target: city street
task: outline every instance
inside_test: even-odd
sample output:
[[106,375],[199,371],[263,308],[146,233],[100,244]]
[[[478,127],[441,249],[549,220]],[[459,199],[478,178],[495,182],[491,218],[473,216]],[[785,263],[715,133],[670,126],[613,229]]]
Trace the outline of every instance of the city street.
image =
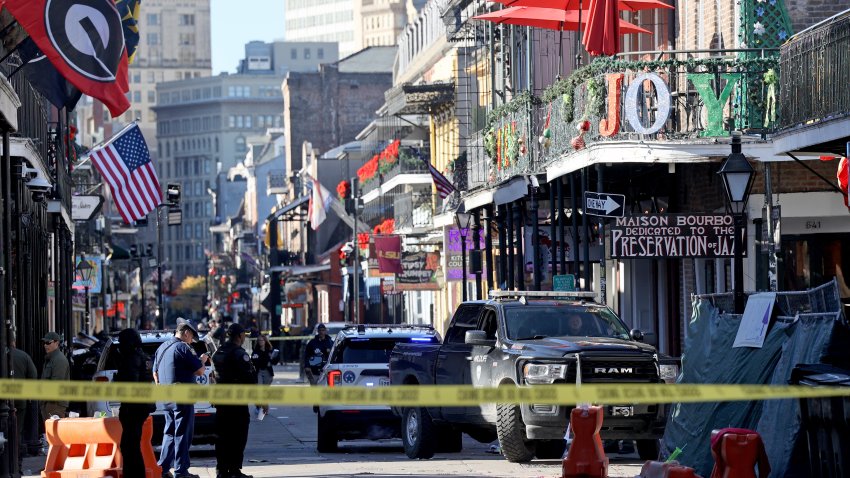
[[[446,476],[535,478],[561,476],[561,463],[557,460],[536,460],[530,464],[512,464],[497,454],[488,453],[490,446],[465,437],[463,452],[458,454],[438,454],[432,460],[410,460],[404,455],[400,440],[341,442],[341,453],[321,454],[316,451],[316,418],[311,409],[304,407],[272,407],[268,416],[262,421],[252,420],[243,472],[258,477],[350,477],[367,475],[382,478],[405,476],[428,477]],[[608,475],[614,478],[634,477],[640,470],[639,461],[636,455],[613,455]],[[192,472],[205,478],[215,476],[215,459],[212,447],[200,447],[192,455]],[[275,385],[299,385],[295,366],[276,367]],[[36,471],[44,465],[44,456],[24,459],[24,470],[30,470],[26,477],[38,477]]]

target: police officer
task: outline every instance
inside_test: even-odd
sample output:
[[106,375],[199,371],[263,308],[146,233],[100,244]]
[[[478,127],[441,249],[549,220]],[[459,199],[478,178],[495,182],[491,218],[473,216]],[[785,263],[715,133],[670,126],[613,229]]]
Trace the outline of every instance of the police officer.
[[[245,448],[247,441],[250,418],[249,406],[245,405],[217,405],[215,421],[217,438],[215,445],[217,464],[217,478],[253,478],[241,472]],[[249,355],[242,346],[245,339],[245,328],[234,322],[227,330],[227,339],[212,357],[216,375],[216,383],[227,384],[257,384],[257,375]],[[268,407],[264,406],[264,411],[268,413]]]
[[[122,403],[119,412],[119,420],[122,426],[120,449],[123,456],[123,478],[146,478],[145,467],[140,447],[143,426],[148,417],[155,407],[152,403]],[[115,382],[128,382],[149,383],[153,382],[152,369],[152,360],[142,349],[142,342],[139,332],[132,328],[121,330],[118,336],[118,343],[119,361],[115,378]]]
[[[153,367],[153,375],[156,383],[166,385],[178,383],[195,383],[195,376],[205,375],[204,363],[209,359],[206,353],[198,357],[189,344],[198,339],[198,333],[186,320],[177,326],[174,337],[160,345],[156,352]],[[162,470],[162,478],[201,478],[189,472],[190,463],[189,450],[193,438],[195,417],[193,404],[177,404],[170,402],[165,404],[165,422],[161,452],[158,463]],[[169,471],[173,464],[175,471],[174,475]]]
[[309,380],[311,385],[315,385],[323,367],[328,359],[330,351],[333,345],[333,340],[328,336],[326,326],[320,323],[317,327],[317,335],[307,343],[305,355],[306,364],[305,373]]

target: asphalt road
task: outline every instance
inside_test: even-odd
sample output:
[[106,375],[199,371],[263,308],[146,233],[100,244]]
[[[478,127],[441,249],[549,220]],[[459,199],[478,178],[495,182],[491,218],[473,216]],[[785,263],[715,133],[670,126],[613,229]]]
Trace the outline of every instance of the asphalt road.
[[[339,453],[321,454],[316,451],[316,417],[310,407],[281,407],[273,407],[263,421],[252,419],[243,472],[256,477],[357,477],[366,475],[374,478],[419,477],[426,478],[451,476],[533,478],[561,476],[561,460],[536,460],[528,464],[515,464],[507,462],[503,457],[490,451],[490,444],[481,444],[465,436],[463,452],[455,454],[438,454],[431,460],[410,460],[404,454],[399,440],[341,442]],[[610,455],[609,477],[635,477],[639,472],[641,463],[635,455]],[[192,472],[204,477],[215,477],[215,459],[212,447],[199,447],[192,452]],[[277,367],[275,385],[299,385],[294,367]],[[34,473],[44,466],[44,457],[25,458],[24,468],[32,471],[27,476],[37,477]]]

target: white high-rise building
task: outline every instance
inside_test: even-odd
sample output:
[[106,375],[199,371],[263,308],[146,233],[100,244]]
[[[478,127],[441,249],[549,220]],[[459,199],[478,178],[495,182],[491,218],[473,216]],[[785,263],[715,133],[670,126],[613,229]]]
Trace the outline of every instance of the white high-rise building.
[[354,2],[360,0],[286,0],[285,11],[285,41],[290,42],[335,42],[339,44],[339,57],[345,57],[361,49],[355,38]]

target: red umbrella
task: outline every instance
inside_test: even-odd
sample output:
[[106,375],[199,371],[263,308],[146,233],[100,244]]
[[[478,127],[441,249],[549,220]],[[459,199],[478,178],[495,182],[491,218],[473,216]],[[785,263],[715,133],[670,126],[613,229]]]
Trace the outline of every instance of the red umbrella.
[[[500,24],[508,24],[526,26],[564,31],[578,31],[580,23],[587,24],[588,18],[579,18],[579,13],[576,9],[567,11],[549,8],[521,7],[510,7],[498,11],[480,15],[473,17],[474,19],[491,21]],[[631,34],[640,33],[651,34],[651,32],[624,20],[618,20],[619,34]]]
[[[561,10],[576,10],[589,8],[590,0],[492,0],[494,2],[513,7],[523,6],[530,7],[549,8]],[[668,9],[676,8],[660,0],[619,0],[618,5],[618,10],[635,11],[653,9],[657,8]]]
[[593,56],[604,55],[614,55],[620,52],[620,21],[617,0],[590,0],[587,27],[582,38],[582,42],[589,54]]

